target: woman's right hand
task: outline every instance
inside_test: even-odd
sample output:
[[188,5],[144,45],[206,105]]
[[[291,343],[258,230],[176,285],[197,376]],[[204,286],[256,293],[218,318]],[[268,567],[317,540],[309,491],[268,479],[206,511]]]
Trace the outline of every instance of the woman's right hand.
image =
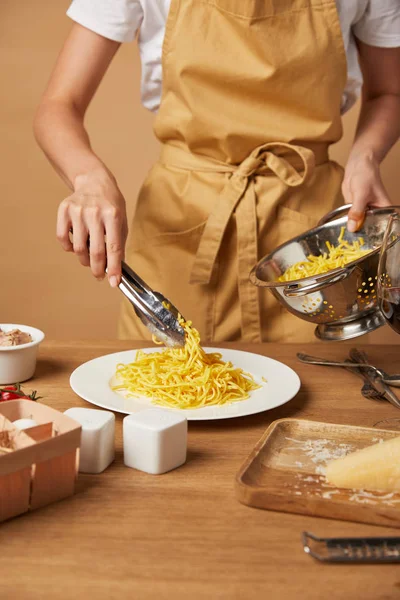
[[[120,283],[121,266],[127,234],[127,223],[125,201],[113,176],[91,147],[89,136],[84,126],[84,118],[88,107],[121,43],[106,38],[80,25],[75,22],[64,45],[36,114],[34,126],[35,136],[46,155],[73,193],[61,202],[58,212],[57,227],[57,236],[65,251],[74,252],[84,266],[89,266],[97,279],[104,279],[106,264],[109,282],[114,288]],[[69,240],[71,228],[73,232],[73,240]],[[87,243],[90,236],[90,251]]]
[[[106,266],[109,283],[113,287],[117,287],[121,279],[121,262],[124,257],[124,250],[128,231],[125,201],[112,175],[106,171],[98,171],[76,177],[73,194],[63,200],[58,208],[57,227],[57,237],[65,251],[75,253],[82,265],[90,267],[94,276],[99,280],[104,279]],[[73,232],[72,242],[69,235],[71,228]],[[88,249],[88,241],[90,237],[90,246]]]

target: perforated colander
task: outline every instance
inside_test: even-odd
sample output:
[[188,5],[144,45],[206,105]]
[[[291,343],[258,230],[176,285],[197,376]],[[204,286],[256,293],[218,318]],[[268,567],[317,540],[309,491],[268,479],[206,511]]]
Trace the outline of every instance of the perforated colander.
[[[384,324],[384,319],[378,307],[377,294],[377,274],[380,250],[389,217],[398,207],[371,210],[367,212],[363,226],[357,233],[347,232],[347,215],[350,205],[346,205],[325,216],[317,227],[279,246],[276,250],[259,261],[250,274],[250,278],[253,284],[268,288],[285,308],[302,319],[317,324],[316,337],[328,340],[345,340],[370,332]],[[362,236],[365,244],[363,248],[372,252],[342,267],[323,274],[286,282],[276,281],[290,266],[307,259],[307,255],[320,255],[326,251],[326,241],[337,246],[342,227],[346,227],[344,239],[352,243]]]

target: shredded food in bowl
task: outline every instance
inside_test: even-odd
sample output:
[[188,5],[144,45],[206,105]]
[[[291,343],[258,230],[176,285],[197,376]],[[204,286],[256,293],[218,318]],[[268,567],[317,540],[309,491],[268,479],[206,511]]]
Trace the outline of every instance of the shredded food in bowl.
[[167,348],[160,352],[146,353],[138,349],[135,361],[129,364],[118,364],[115,377],[122,383],[111,387],[116,391],[126,391],[130,397],[143,396],[151,398],[155,404],[171,408],[186,409],[195,409],[207,406],[222,405],[247,399],[251,391],[260,388],[251,375],[234,366],[231,362],[223,362],[221,353],[206,353],[200,344],[200,335],[190,322],[179,318],[179,322],[186,332],[186,345],[181,348]]
[[0,329],[0,347],[8,347],[21,345],[29,343],[33,341],[32,336],[28,333],[22,331],[18,329],[14,329],[6,332]]
[[365,243],[362,237],[350,243],[344,239],[345,227],[342,227],[338,240],[338,245],[334,246],[328,241],[326,241],[327,251],[318,256],[313,255],[309,255],[306,261],[300,261],[289,267],[277,280],[283,282],[296,280],[325,273],[335,269],[343,267],[347,264],[362,257],[371,252],[371,249],[363,249]]

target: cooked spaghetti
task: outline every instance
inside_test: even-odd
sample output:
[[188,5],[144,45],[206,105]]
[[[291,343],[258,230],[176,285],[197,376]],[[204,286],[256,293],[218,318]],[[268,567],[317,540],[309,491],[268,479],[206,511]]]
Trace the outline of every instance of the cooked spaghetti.
[[134,362],[126,365],[118,364],[115,376],[121,383],[111,388],[116,391],[126,391],[129,397],[142,396],[151,398],[155,404],[172,408],[185,409],[194,409],[207,406],[222,405],[247,399],[251,391],[261,387],[254,380],[251,375],[239,368],[235,368],[231,362],[223,362],[221,353],[206,353],[200,345],[200,335],[190,321],[186,322],[180,317],[179,321],[186,333],[186,342],[183,348],[167,348],[160,352],[148,353],[138,350]]
[[369,249],[363,249],[364,241],[362,237],[351,243],[343,239],[346,228],[342,227],[338,240],[338,245],[334,246],[328,241],[326,241],[327,251],[318,256],[309,255],[306,261],[301,261],[289,267],[277,280],[283,282],[296,280],[325,273],[332,270],[343,267],[347,264],[371,252]]

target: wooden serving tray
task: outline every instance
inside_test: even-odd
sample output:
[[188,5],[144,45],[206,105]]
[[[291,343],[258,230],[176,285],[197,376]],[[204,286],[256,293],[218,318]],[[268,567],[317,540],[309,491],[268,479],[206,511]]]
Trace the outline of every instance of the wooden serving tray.
[[339,425],[292,419],[282,419],[272,423],[236,476],[236,494],[239,501],[247,505],[265,509],[309,515],[319,517],[359,522],[400,528],[400,493],[372,492],[361,490],[347,490],[335,487],[327,482],[323,474],[325,465],[331,460],[378,442],[400,436],[398,432],[354,426]]

